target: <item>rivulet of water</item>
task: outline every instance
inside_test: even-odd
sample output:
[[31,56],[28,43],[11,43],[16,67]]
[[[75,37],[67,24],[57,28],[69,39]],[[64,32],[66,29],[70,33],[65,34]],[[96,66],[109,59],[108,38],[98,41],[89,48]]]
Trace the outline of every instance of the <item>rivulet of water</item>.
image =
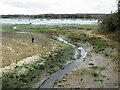
[[[63,68],[50,75],[48,79],[46,79],[43,83],[39,88],[39,89],[42,88],[52,88],[55,81],[63,77],[63,75],[64,75],[69,72],[71,71],[82,63],[83,59],[86,57],[87,53],[88,52],[84,52],[86,51],[81,47],[78,47],[68,42],[60,37],[56,37],[57,39],[58,40],[67,44],[72,45],[70,46],[74,47],[75,51],[74,56],[75,60],[74,60],[69,64],[67,65]],[[80,54],[82,55],[79,55]]]

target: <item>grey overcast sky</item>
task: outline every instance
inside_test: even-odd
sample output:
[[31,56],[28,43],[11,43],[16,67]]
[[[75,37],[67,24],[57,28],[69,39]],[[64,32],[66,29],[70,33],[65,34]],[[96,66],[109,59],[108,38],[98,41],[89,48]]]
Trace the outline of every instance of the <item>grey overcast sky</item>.
[[0,15],[5,14],[3,15],[8,14],[43,14],[47,13],[64,14],[85,13],[110,13],[111,11],[115,12],[117,9],[117,4],[116,0],[0,0]]

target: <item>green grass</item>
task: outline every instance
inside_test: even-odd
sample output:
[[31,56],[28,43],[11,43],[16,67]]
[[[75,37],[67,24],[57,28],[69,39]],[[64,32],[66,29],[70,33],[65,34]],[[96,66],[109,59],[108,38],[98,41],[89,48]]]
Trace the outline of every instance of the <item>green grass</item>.
[[69,38],[71,38],[73,40],[79,41],[77,40],[82,41],[87,41],[89,39],[86,34],[82,33],[71,33],[73,34],[69,34],[68,37]]
[[51,32],[56,31],[54,32],[58,31],[60,32],[61,31],[65,31],[71,29],[82,29],[80,28],[87,29],[96,29],[99,27],[96,25],[69,25],[65,26],[53,25],[40,25],[26,24],[2,24],[2,30],[7,31],[14,31],[13,28],[15,26],[16,26],[18,30],[25,31],[41,31],[41,32],[45,31],[45,33],[48,29],[49,33],[51,29]]
[[100,38],[91,37],[89,40],[90,43],[94,46],[95,52],[98,52],[106,50],[104,49],[107,48],[107,42],[104,40],[103,40]]
[[104,66],[99,67],[97,66],[93,66],[88,68],[96,70],[103,70],[107,68]]
[[[37,77],[42,71],[41,68],[42,68],[40,64],[41,60],[38,60],[37,63],[35,62],[31,64],[27,64],[19,67],[16,67],[16,69],[14,71],[3,74],[3,88],[19,88],[24,87],[24,88],[33,85],[31,84],[35,82],[35,81],[33,77]],[[25,72],[23,73],[18,72],[22,69],[25,69]]]
[[[56,26],[54,25],[53,26],[47,26],[47,25],[31,25],[31,24],[4,24],[2,25],[2,29],[3,31],[13,31],[16,32],[18,30],[18,31],[25,31],[26,32],[26,31],[31,31],[31,32],[40,32],[40,33],[60,33],[63,34],[66,33],[66,30],[65,29],[64,30],[59,27]],[[18,28],[15,30],[12,28],[15,26]],[[64,27],[63,27],[64,28]]]
[[77,27],[78,29],[81,28],[86,29],[90,29],[94,30],[98,29],[98,25],[81,25]]
[[30,88],[37,82],[41,80],[42,75],[46,72],[50,74],[51,74],[56,71],[60,69],[62,67],[63,67],[66,61],[67,60],[71,60],[72,56],[72,54],[69,54],[73,52],[73,50],[71,46],[63,43],[61,42],[56,42],[59,44],[59,48],[54,51],[52,51],[50,55],[44,57],[44,56],[40,59],[30,64],[26,64],[21,66],[17,66],[14,71],[6,73],[3,74],[3,88],[28,88],[28,87]]
[[2,31],[14,31],[13,28],[15,25],[11,24],[2,24]]
[[96,78],[94,81],[98,82],[102,82],[104,81],[100,79],[96,80]]
[[69,38],[73,41],[75,42],[80,41],[84,42],[88,42],[94,46],[95,53],[96,52],[104,51],[107,46],[107,42],[106,41],[101,39],[101,38],[90,37],[87,35],[83,33],[72,33],[74,34],[69,34],[68,37]]

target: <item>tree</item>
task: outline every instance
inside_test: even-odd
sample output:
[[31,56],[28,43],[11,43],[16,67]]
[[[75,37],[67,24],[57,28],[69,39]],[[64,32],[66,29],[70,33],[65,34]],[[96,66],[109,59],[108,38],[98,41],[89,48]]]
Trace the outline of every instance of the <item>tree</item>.
[[102,30],[104,30],[108,32],[115,32],[116,31],[120,32],[120,1],[118,1],[118,9],[116,13],[109,14],[106,16],[105,17],[102,21],[100,28]]

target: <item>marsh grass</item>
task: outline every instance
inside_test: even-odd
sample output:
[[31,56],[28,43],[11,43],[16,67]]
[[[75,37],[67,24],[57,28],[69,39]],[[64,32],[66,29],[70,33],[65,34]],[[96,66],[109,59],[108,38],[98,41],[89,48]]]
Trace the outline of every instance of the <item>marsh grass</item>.
[[105,49],[106,47],[107,49],[107,45],[108,45],[106,41],[101,39],[102,38],[98,38],[92,37],[89,39],[89,42],[94,46],[96,46],[94,48],[96,53],[97,52],[104,51]]
[[85,34],[80,32],[81,33],[73,33],[68,35],[68,39],[69,38],[73,41],[75,42],[80,41],[86,43],[84,42],[88,42],[94,46],[94,48],[95,52],[99,52],[104,51],[107,46],[107,42],[106,41],[101,39],[102,38],[91,37]]
[[72,29],[90,29],[94,30],[98,28],[98,25],[62,25],[64,26],[60,25],[40,25],[26,24],[2,24],[2,30],[5,31],[16,31],[12,29],[14,28],[12,27],[16,26],[18,30],[25,31],[39,31],[43,30],[41,31],[46,30],[46,31],[49,30],[55,30],[55,29],[59,31],[66,31]]
[[73,52],[73,51],[72,47],[66,44],[59,42],[58,42],[60,47],[54,51],[50,52],[52,53],[48,55],[44,57],[44,56],[40,59],[34,62],[29,64],[25,64],[21,66],[16,66],[15,70],[14,70],[11,72],[9,72],[3,73],[3,88],[31,88],[36,82],[40,81],[42,77],[43,77],[45,73],[51,74],[58,70],[62,67],[63,67],[66,61],[67,60],[71,60],[72,54],[69,54]]

